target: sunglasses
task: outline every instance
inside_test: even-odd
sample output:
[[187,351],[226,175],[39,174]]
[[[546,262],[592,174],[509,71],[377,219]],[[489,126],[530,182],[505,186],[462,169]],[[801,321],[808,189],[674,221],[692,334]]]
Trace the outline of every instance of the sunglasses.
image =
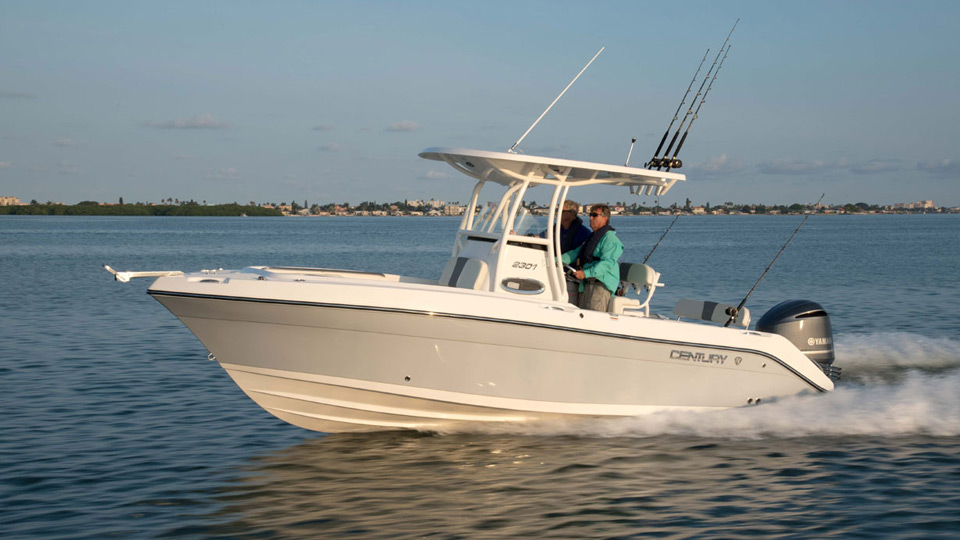
[[589,215],[591,218],[602,217],[603,215],[604,214],[596,213],[590,213]]

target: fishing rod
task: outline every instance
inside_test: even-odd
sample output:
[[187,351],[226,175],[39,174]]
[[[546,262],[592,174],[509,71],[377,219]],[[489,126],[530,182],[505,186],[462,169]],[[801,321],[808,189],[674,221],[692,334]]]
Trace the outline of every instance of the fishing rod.
[[660,162],[659,155],[670,132],[675,122],[678,118],[679,113],[685,103],[687,97],[710,51],[710,49],[708,48],[696,71],[694,76],[689,85],[675,113],[656,150],[652,159],[645,166],[649,167]]
[[683,164],[677,158],[680,151],[694,122],[698,117],[699,110],[706,101],[706,97],[712,87],[712,86],[732,45],[728,45],[714,75],[692,117],[690,122],[673,155],[669,160],[666,160],[666,171],[669,171],[671,167],[675,167],[679,168]]
[[[787,246],[789,244],[811,214],[807,213],[793,233],[761,275],[755,284],[736,308],[728,308],[726,312],[729,318],[723,327],[728,327],[736,318],[748,299],[773,265],[777,259],[783,252]],[[822,195],[814,205],[815,209],[818,207],[825,194]]]
[[657,242],[646,256],[642,262],[644,265],[660,244],[663,239],[667,234],[679,218],[681,214],[677,214],[671,223],[661,236]]
[[526,131],[507,151],[509,153],[516,153],[516,149],[521,142],[559,100],[565,93],[597,58],[604,50],[605,46],[601,48],[564,89],[560,93],[554,100]]
[[[692,114],[694,105],[698,97],[700,96],[712,73],[717,64],[720,55],[723,51],[722,47],[720,52],[708,71],[682,120],[680,125],[674,134],[669,145],[664,153],[665,156],[669,155],[674,146],[681,131],[686,124],[688,117]],[[658,171],[668,160],[664,157],[655,161],[656,163],[651,162],[650,167],[656,166]]]
[[[683,129],[687,119],[693,112],[694,103],[699,96],[710,77],[713,70],[724,51],[727,44],[740,19],[738,18],[728,34],[712,64],[700,86],[683,119],[680,126],[674,135],[667,149],[664,153],[664,156],[669,155],[680,133]],[[666,158],[662,158],[656,163],[651,163],[650,168],[654,166],[659,170],[668,163]]]

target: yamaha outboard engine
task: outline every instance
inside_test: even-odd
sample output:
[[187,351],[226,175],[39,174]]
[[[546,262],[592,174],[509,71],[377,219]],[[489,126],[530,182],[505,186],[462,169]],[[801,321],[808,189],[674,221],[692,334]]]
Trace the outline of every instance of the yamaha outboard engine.
[[806,300],[790,300],[778,304],[765,313],[758,321],[756,327],[758,331],[778,334],[786,338],[804,354],[813,361],[832,379],[840,379],[840,368],[832,366],[835,357],[834,352],[832,330],[829,316],[820,304]]

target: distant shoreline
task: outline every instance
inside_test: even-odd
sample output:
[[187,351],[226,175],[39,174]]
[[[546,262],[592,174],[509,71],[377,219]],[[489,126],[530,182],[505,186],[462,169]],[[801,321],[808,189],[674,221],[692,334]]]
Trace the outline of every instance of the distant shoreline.
[[[201,204],[195,201],[175,201],[170,198],[167,204],[138,203],[124,204],[122,200],[117,204],[84,201],[71,205],[50,202],[25,204],[13,197],[3,197],[8,201],[0,201],[0,215],[188,216],[225,217],[334,217],[352,216],[373,217],[461,217],[467,209],[463,205],[431,201],[427,205],[420,201],[388,203],[364,202],[357,206],[338,204],[313,205],[281,204]],[[688,199],[688,206],[673,205],[669,207],[643,206],[618,202],[610,207],[613,215],[622,216],[776,215],[802,215],[813,213],[818,215],[931,214],[960,214],[960,207],[935,207],[932,201],[893,205],[869,205],[865,203],[819,206],[798,204],[786,205],[740,204],[729,203],[719,206],[691,206]],[[546,215],[548,210],[546,206],[531,206],[526,209],[533,215]]]
[[233,204],[203,205],[194,203],[159,205],[133,204],[102,205],[81,203],[76,205],[48,204],[37,204],[0,206],[0,215],[35,215],[58,216],[125,216],[134,217],[157,216],[254,217],[282,217],[283,213],[276,209],[245,205]]
[[[33,208],[31,212],[29,206],[11,207],[0,206],[0,216],[51,216],[74,217],[104,216],[111,217],[259,217],[314,218],[333,218],[356,217],[379,218],[453,218],[462,219],[463,215],[411,214],[392,214],[348,213],[313,215],[284,214],[277,210],[254,207],[239,207],[241,210],[225,209],[210,212],[196,211],[182,211],[177,208],[149,207],[153,212],[113,210],[97,211],[90,208],[75,209],[67,205],[56,205],[57,209],[43,209]],[[613,214],[616,218],[633,217],[673,217],[677,216],[694,217],[760,216],[774,217],[779,216],[800,216],[806,214],[800,213],[739,213],[697,214],[680,212],[676,213],[663,212],[658,214],[647,213],[629,214]],[[935,212],[909,211],[887,211],[885,212],[821,212],[813,214],[819,216],[925,215],[959,215],[956,211]]]

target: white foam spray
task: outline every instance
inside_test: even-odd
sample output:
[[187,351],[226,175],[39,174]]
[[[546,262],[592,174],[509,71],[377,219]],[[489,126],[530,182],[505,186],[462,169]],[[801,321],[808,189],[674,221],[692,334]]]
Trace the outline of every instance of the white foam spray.
[[837,365],[844,367],[844,377],[851,380],[870,379],[911,370],[940,371],[960,368],[960,341],[948,338],[936,338],[900,332],[881,334],[863,334],[841,335],[836,338]]
[[837,365],[844,367],[844,378],[833,392],[787,398],[756,406],[701,413],[687,412],[669,412],[629,418],[470,426],[464,429],[471,432],[541,435],[571,435],[589,437],[651,437],[672,435],[735,439],[789,438],[815,436],[960,436],[960,342],[947,338],[931,338],[912,334],[896,334],[839,336],[837,340]]

